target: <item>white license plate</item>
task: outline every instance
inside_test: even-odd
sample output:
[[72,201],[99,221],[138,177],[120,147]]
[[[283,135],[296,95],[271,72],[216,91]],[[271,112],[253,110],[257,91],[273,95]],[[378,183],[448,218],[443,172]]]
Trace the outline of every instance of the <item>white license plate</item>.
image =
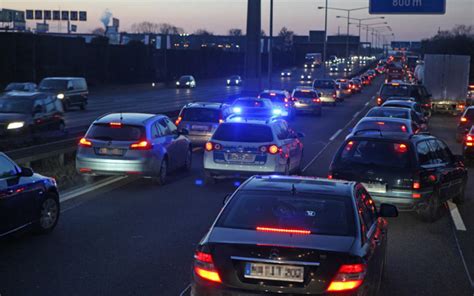
[[377,183],[362,183],[362,184],[366,189],[366,190],[370,192],[381,193],[386,193],[386,186],[385,184]]
[[208,126],[198,125],[193,125],[191,126],[192,130],[204,131],[208,131],[209,129],[209,127]]
[[228,160],[230,161],[249,162],[253,162],[255,159],[255,155],[250,154],[234,153],[229,153],[228,156]]
[[124,154],[124,153],[123,149],[113,148],[100,148],[99,150],[99,154],[103,155],[107,155],[120,156]]
[[246,263],[244,276],[245,278],[262,279],[273,280],[277,281],[298,282],[304,282],[304,267],[297,266],[283,265],[272,264],[252,263]]

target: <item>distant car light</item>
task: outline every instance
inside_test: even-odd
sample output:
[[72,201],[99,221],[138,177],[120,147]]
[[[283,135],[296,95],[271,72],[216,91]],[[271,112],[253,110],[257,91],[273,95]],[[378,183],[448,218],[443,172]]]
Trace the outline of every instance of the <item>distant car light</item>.
[[24,126],[25,122],[12,122],[8,124],[7,129],[9,130],[22,128]]
[[64,95],[64,94],[61,93],[57,95],[57,98],[62,100],[62,98],[63,100],[65,96]]
[[180,83],[179,80],[178,82],[177,80],[176,85],[178,85],[179,87]]
[[230,84],[231,80],[229,79],[227,79],[227,84]]

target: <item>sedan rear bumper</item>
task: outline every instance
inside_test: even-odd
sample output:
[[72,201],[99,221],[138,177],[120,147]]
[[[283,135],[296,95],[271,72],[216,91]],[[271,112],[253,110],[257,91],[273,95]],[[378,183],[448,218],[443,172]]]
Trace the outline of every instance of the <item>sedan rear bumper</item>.
[[97,175],[127,175],[134,174],[148,176],[152,176],[157,173],[153,165],[153,161],[146,159],[129,160],[109,159],[103,159],[85,158],[78,156],[76,159],[76,170],[80,173],[84,174]]

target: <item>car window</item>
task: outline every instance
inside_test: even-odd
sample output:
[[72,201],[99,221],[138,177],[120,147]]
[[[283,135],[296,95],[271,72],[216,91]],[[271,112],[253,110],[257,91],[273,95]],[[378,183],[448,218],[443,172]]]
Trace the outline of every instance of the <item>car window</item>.
[[212,139],[220,141],[245,142],[256,143],[270,142],[273,141],[273,135],[272,131],[270,127],[266,125],[257,124],[237,123],[226,123],[219,125],[212,138]]
[[17,175],[18,174],[16,166],[9,160],[5,157],[0,155],[0,178],[2,179],[12,177]]
[[296,98],[306,98],[310,99],[313,98],[317,98],[318,96],[316,92],[314,91],[310,91],[304,90],[302,91],[294,91],[293,93],[293,97]]
[[44,113],[45,111],[45,100],[43,99],[38,98],[34,100],[33,108],[34,108],[33,110],[37,111],[37,110],[39,111],[41,107],[41,112],[38,113]]
[[367,117],[391,117],[396,118],[409,119],[409,111],[408,109],[394,108],[390,107],[384,108],[385,107],[381,108],[374,108],[369,111],[366,116]]
[[70,90],[68,89],[73,88],[74,91],[75,89],[75,85],[74,87],[73,81],[68,81],[67,84],[67,89]]
[[218,123],[221,118],[220,110],[216,109],[206,108],[185,108],[181,114],[182,120],[184,121],[203,122],[207,122]]
[[143,126],[129,125],[112,126],[107,123],[94,123],[90,128],[86,136],[89,139],[93,139],[107,141],[137,141],[146,138],[145,128]]
[[264,191],[240,191],[232,199],[225,209],[217,222],[216,226],[220,227],[255,230],[258,227],[265,227],[303,229],[308,230],[313,234],[348,236],[353,236],[355,233],[353,208],[351,199],[346,196],[328,195],[321,193],[306,193],[300,192],[295,194],[274,191],[270,192]]
[[433,164],[432,158],[432,154],[429,146],[427,141],[422,141],[417,144],[417,153],[419,161],[419,163],[421,166],[425,165],[429,165]]
[[408,96],[409,94],[409,90],[408,86],[404,85],[399,85],[385,84],[383,86],[380,94],[383,96]]
[[429,144],[433,151],[435,156],[435,163],[450,163],[451,161],[451,154],[446,151],[446,147],[440,145],[441,142],[439,140],[431,139],[433,140],[429,140]]
[[315,80],[313,84],[313,87],[317,89],[334,89],[336,86],[334,81],[330,80]]
[[31,113],[33,109],[33,102],[30,98],[26,98],[18,97],[14,99],[13,99],[9,96],[3,96],[5,97],[0,97],[0,113],[18,113],[27,114],[31,115]]
[[177,131],[177,129],[176,125],[167,118],[164,118],[165,121],[168,127],[169,131],[173,134]]
[[161,131],[161,135],[164,136],[171,135],[172,133],[167,123],[164,118],[163,118],[158,121],[159,127],[159,128]]
[[161,131],[159,127],[159,123],[157,122],[155,123],[151,126],[151,136],[153,139],[157,138],[161,136]]
[[279,140],[284,140],[288,138],[290,133],[289,132],[287,125],[283,122],[279,122],[279,123],[275,125],[276,130],[276,134]]
[[368,120],[360,122],[356,125],[356,126],[353,131],[354,133],[356,132],[365,130],[370,131],[374,131],[377,133],[380,133],[376,131],[387,132],[396,132],[407,133],[408,131],[406,124],[398,122],[384,121],[377,121]]
[[49,96],[44,100],[46,113],[51,113],[56,111],[55,103],[54,102],[52,98],[52,97]]
[[463,116],[464,117],[471,121],[474,120],[474,108],[469,108],[469,110],[468,108]]

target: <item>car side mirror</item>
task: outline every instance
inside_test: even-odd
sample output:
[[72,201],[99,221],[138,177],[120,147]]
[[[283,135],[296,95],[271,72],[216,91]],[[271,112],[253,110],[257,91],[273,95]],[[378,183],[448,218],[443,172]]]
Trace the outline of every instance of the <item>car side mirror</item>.
[[223,200],[223,204],[225,205],[229,200],[232,195],[233,194],[228,193],[230,194],[226,194]]
[[20,166],[20,171],[19,176],[24,177],[29,177],[33,176],[34,173],[32,169],[31,168],[21,167]]
[[396,207],[392,205],[383,203],[381,205],[379,210],[378,213],[380,217],[398,217],[398,211]]

